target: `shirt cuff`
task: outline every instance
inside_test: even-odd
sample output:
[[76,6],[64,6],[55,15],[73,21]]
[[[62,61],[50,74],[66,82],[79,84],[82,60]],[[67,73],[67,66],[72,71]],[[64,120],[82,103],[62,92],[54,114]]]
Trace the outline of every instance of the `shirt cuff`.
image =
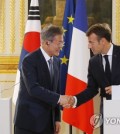
[[[58,100],[57,104],[59,104],[60,103],[60,96]],[[60,95],[61,96],[61,95]]]
[[76,108],[77,103],[77,99],[76,96],[73,96],[75,101],[73,107],[71,108]]

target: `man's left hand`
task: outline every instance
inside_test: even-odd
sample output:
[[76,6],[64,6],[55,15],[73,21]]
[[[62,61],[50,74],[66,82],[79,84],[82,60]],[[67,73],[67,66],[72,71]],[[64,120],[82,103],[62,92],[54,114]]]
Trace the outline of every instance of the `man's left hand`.
[[112,87],[110,86],[105,88],[106,94],[111,94],[112,92]]
[[61,126],[60,122],[58,121],[56,121],[55,124],[55,134],[60,134]]

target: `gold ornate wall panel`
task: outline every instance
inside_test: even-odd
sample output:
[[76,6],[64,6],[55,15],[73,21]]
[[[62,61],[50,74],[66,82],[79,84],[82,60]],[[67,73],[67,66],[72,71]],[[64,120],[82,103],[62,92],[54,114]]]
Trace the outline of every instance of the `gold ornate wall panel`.
[[18,67],[19,57],[18,56],[14,57],[16,56],[5,56],[7,57],[3,56],[0,56],[0,73],[4,74],[9,73],[16,73],[16,71]]
[[25,4],[24,0],[19,0],[20,4],[19,13],[19,35],[20,33],[19,38],[19,42],[21,48],[22,45],[24,36],[25,28]]
[[15,51],[15,0],[10,0],[10,13],[9,11],[10,15],[9,13],[10,17],[10,52],[12,55]]
[[115,26],[116,31],[116,35],[115,40],[116,38],[116,43],[120,45],[120,0],[116,0],[115,7],[116,7],[115,11],[116,9],[116,17],[115,15],[116,19],[115,23],[116,21],[116,28]]
[[113,0],[112,3],[112,39],[114,44],[120,45],[120,0]]
[[4,52],[5,48],[5,36],[4,38],[5,32],[5,1],[1,1],[0,12],[0,53]]
[[24,0],[0,0],[0,73],[8,73],[13,74],[11,73],[16,73],[16,71],[18,67],[19,57],[21,50],[21,48],[23,41],[24,34],[27,15],[28,7],[28,1]]

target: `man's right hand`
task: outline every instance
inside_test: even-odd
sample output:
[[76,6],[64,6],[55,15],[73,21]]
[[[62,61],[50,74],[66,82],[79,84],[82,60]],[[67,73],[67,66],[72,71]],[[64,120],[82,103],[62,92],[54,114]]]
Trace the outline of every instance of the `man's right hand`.
[[73,107],[73,106],[75,102],[75,100],[73,96],[64,95],[60,95],[60,105],[64,107],[65,108],[69,108]]

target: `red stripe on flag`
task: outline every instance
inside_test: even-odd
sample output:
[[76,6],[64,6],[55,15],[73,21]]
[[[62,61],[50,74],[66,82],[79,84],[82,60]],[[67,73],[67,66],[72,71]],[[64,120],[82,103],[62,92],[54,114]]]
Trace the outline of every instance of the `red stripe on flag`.
[[[66,94],[69,95],[74,95],[79,93],[84,90],[87,86],[88,85],[84,82],[68,74],[67,75],[67,80],[66,84],[67,82],[66,89]],[[74,91],[73,92],[73,90],[74,90]]]
[[40,46],[40,33],[38,32],[29,32],[25,34],[24,40],[23,45],[24,43],[24,49],[29,52],[31,52],[39,48]]
[[[93,114],[93,107],[92,107],[91,106],[93,106],[93,101],[91,101],[91,100],[87,102],[76,108],[64,109],[63,116],[63,120],[68,123],[82,130],[83,131],[87,132],[88,134],[92,134],[93,132],[93,128],[90,124],[90,119]],[[67,79],[66,91],[66,95],[74,95],[81,92],[82,91],[86,88],[87,84],[84,82],[68,74]],[[90,109],[90,107],[92,108]]]

